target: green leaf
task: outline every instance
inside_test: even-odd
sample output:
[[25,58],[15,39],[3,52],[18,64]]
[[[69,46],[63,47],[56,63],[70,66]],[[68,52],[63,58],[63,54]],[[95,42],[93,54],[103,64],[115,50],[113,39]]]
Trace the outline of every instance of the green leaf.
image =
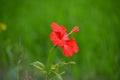
[[73,61],[69,61],[71,62],[68,62],[68,64],[73,65],[77,63]]
[[58,80],[63,80],[63,79],[60,74],[59,74],[55,72],[57,79]]
[[46,74],[45,68],[44,64],[38,61],[35,62],[34,61],[32,65],[38,69],[41,71],[39,72],[43,72],[41,73]]
[[40,67],[45,68],[44,64],[38,61],[34,62],[33,64]]
[[58,64],[58,67],[62,67],[70,65],[72,65],[77,64],[73,61],[68,62],[66,63],[67,62],[62,62]]

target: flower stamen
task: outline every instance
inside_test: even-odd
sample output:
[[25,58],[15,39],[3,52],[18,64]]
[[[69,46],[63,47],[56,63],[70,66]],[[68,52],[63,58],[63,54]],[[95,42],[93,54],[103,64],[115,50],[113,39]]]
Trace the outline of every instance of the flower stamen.
[[80,31],[79,30],[79,28],[80,27],[76,26],[68,33],[68,36],[73,33],[76,32]]

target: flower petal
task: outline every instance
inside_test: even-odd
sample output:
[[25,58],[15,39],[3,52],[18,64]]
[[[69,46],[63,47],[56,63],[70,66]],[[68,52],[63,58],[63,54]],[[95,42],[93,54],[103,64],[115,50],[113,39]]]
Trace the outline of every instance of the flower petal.
[[64,55],[64,56],[69,57],[71,57],[73,55],[73,51],[69,45],[64,45],[62,48]]
[[53,31],[50,35],[50,39],[52,42],[53,43],[58,46],[63,46],[65,43],[65,41],[59,39],[58,35],[54,32]]
[[76,40],[75,39],[71,39],[66,42],[66,44],[70,47],[72,47],[70,48],[74,51],[73,52],[77,53],[79,49],[76,43]]
[[51,27],[54,32],[60,32],[62,36],[63,35],[66,33],[66,28],[64,26],[60,26],[56,23],[55,22],[51,24]]

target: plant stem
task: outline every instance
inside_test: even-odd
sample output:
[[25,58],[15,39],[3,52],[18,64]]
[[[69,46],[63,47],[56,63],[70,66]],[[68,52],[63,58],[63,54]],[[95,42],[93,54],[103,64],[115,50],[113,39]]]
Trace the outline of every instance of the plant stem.
[[56,45],[52,45],[54,46],[49,50],[48,56],[47,63],[46,65],[47,69],[46,79],[44,80],[48,80],[49,78],[49,70],[51,69],[49,69],[52,62],[51,63],[51,59],[53,55],[52,56],[52,51],[53,51]]
[[46,75],[46,79],[44,80],[48,80],[48,75]]
[[50,49],[48,56],[47,64],[47,68],[49,68],[51,63],[51,57],[53,56],[52,53],[53,49],[57,46],[56,45],[52,45],[54,46]]

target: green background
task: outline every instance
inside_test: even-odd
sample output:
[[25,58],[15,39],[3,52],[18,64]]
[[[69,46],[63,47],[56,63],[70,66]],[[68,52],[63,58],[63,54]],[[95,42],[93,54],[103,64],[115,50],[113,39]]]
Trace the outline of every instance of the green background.
[[3,23],[7,25],[7,30],[5,31],[0,31],[0,80],[44,80],[44,78],[42,74],[38,72],[39,71],[32,66],[30,64],[35,61],[40,61],[44,63],[46,62],[49,50],[52,46],[53,45],[50,40],[50,36],[49,35],[52,31],[50,27],[51,23],[54,22],[58,23],[59,25],[63,25],[67,28],[67,32],[68,32],[75,26],[79,26],[81,30],[77,33],[72,34],[70,37],[72,37],[76,38],[77,43],[79,47],[79,51],[78,53],[73,55],[72,57],[68,58],[64,56],[63,55],[61,48],[57,48],[53,51],[54,55],[52,58],[53,63],[55,63],[61,61],[74,61],[78,64],[65,68],[66,73],[67,74],[63,75],[64,80],[120,80],[120,76],[119,78],[120,72],[120,4],[119,6],[120,1],[116,0],[61,0],[0,0],[0,23]]

